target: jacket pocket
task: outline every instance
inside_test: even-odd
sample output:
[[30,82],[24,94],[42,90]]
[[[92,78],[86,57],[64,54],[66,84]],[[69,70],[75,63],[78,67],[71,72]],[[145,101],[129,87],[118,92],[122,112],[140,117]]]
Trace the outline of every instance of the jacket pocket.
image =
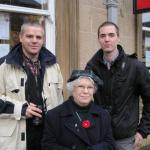
[[20,90],[19,87],[14,85],[15,86],[8,84],[6,86],[6,95],[12,99],[19,100],[20,95],[19,97]]
[[7,137],[12,136],[12,135],[16,128],[17,122],[15,120],[7,119],[0,119],[0,137]]
[[47,84],[46,85],[44,92],[47,100],[46,99],[47,110],[51,109],[55,107],[61,103],[62,103],[62,98],[61,93],[62,95],[61,91],[62,93],[62,88],[60,86],[60,82],[59,84],[58,79],[54,78],[53,80],[49,80]]

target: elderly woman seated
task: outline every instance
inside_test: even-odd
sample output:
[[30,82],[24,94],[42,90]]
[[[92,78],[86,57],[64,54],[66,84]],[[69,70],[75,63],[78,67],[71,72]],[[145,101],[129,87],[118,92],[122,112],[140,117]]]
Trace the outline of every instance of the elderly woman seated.
[[87,70],[74,70],[69,80],[68,79],[67,87],[71,94],[67,101],[57,107],[53,109],[48,111],[45,122],[44,135],[42,142],[42,149],[45,150],[114,150],[114,144],[112,136],[111,126],[109,113],[93,103],[93,95],[96,91],[97,87],[102,85],[102,81],[92,72]]

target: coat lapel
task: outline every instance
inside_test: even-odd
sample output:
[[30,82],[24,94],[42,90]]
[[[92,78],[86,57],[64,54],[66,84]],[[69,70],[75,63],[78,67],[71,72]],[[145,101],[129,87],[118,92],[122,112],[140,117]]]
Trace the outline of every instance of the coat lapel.
[[70,117],[66,119],[65,124],[66,128],[68,128],[68,130],[69,130],[77,136],[83,141],[89,145],[90,145],[90,142],[87,135],[86,131],[84,130],[87,130],[81,127],[81,124],[73,115],[71,116]]
[[71,132],[77,136],[83,141],[89,145],[90,145],[90,141],[89,140],[86,132],[85,129],[81,127],[81,122],[75,117],[74,113],[74,109],[72,101],[72,97],[71,96],[67,102],[66,100],[66,105],[65,105],[66,107],[61,113],[60,117],[63,117],[65,124],[64,124],[67,129],[71,131],[69,132]]
[[[98,112],[100,112],[92,106],[95,104],[92,104],[90,109],[89,112],[89,118],[91,122],[92,123],[90,128],[86,129],[85,129],[81,126],[81,122],[75,117],[73,104],[71,100],[71,98],[70,97],[68,101],[65,102],[68,104],[64,105],[67,107],[61,112],[61,116],[59,117],[63,117],[65,124],[64,124],[67,129],[71,132],[77,136],[83,141],[89,145],[91,145],[92,141],[96,141],[97,138],[99,138],[100,128],[100,126],[99,121],[100,117]],[[92,139],[89,139],[88,134],[87,136],[87,132],[90,136],[91,135]]]

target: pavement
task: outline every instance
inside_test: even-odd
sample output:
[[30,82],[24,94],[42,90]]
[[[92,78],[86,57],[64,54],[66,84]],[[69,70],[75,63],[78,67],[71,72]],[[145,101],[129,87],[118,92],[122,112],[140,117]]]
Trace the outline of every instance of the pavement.
[[148,146],[146,146],[139,149],[140,150],[150,150],[150,145]]

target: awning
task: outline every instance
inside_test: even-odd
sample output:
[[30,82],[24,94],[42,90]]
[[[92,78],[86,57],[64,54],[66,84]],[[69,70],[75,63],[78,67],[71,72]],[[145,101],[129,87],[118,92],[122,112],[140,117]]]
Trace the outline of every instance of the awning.
[[135,14],[145,12],[150,12],[150,0],[133,0],[133,13]]

